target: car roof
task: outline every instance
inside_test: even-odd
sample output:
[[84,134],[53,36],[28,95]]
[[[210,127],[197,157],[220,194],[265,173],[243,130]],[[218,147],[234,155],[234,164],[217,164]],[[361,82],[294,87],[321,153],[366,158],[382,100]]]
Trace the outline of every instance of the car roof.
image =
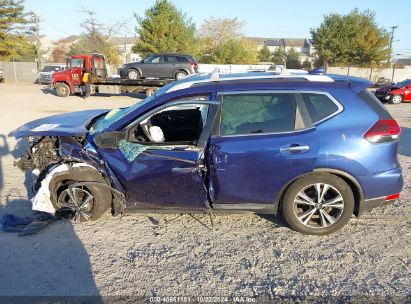
[[152,54],[151,56],[177,56],[192,57],[194,56],[187,54],[171,53],[160,53],[158,54]]
[[242,73],[220,74],[218,70],[216,70],[211,73],[195,74],[186,78],[176,82],[168,87],[163,93],[167,93],[199,86],[205,87],[208,86],[213,86],[217,84],[220,86],[229,85],[237,83],[250,84],[258,82],[287,83],[292,82],[299,82],[304,83],[309,86],[321,86],[321,84],[327,84],[327,86],[334,84],[339,84],[344,83],[354,91],[357,92],[362,91],[372,85],[372,82],[367,79],[349,76],[330,74],[291,73],[250,72]]

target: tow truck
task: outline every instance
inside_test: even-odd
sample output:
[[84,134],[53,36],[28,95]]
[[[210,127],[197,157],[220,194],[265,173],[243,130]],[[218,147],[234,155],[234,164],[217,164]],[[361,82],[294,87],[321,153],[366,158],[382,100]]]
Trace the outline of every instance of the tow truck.
[[66,97],[72,94],[81,94],[83,84],[83,73],[88,70],[91,75],[91,94],[99,93],[104,94],[118,95],[127,92],[143,92],[148,96],[152,95],[157,89],[175,80],[173,79],[156,79],[152,78],[133,80],[109,77],[107,71],[105,57],[100,54],[93,54],[91,55],[76,55],[68,57],[66,63],[68,69],[53,73],[51,86],[59,97]]

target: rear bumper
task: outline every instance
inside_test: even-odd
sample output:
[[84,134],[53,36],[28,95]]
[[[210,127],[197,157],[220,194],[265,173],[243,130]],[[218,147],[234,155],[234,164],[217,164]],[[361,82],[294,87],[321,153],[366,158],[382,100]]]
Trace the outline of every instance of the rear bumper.
[[367,176],[362,176],[358,179],[363,189],[365,199],[361,202],[359,207],[358,214],[359,215],[364,211],[370,209],[382,206],[391,204],[397,201],[397,199],[386,200],[387,196],[394,194],[400,193],[402,189],[403,185],[403,179],[401,167],[397,167],[397,168],[387,171],[382,172]]

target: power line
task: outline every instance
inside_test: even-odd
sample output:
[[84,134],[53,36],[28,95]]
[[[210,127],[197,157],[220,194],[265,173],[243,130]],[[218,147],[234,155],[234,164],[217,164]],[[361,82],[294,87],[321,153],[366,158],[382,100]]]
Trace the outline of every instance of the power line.
[[391,61],[392,52],[393,50],[392,51],[392,46],[394,39],[394,31],[399,27],[397,26],[392,26],[391,29],[390,47],[390,51],[388,63],[389,62]]

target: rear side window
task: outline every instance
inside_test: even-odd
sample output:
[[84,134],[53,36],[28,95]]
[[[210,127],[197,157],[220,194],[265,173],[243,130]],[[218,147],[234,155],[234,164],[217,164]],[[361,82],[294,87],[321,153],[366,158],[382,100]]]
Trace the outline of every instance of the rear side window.
[[380,119],[392,119],[392,117],[385,107],[383,105],[368,89],[361,91],[358,95],[363,101],[379,115]]
[[227,95],[223,95],[220,129],[220,135],[234,135],[251,134],[272,133],[292,131],[295,129],[296,107],[292,94],[282,93],[268,93],[264,94],[249,94]]
[[172,63],[177,62],[177,58],[174,56],[164,56],[164,63]]
[[311,93],[302,93],[301,95],[310,116],[312,123],[315,123],[324,119],[328,117],[338,111],[339,107],[327,96],[323,94]]
[[179,56],[178,58],[177,56],[177,61],[180,62],[185,63],[189,62],[188,58]]

